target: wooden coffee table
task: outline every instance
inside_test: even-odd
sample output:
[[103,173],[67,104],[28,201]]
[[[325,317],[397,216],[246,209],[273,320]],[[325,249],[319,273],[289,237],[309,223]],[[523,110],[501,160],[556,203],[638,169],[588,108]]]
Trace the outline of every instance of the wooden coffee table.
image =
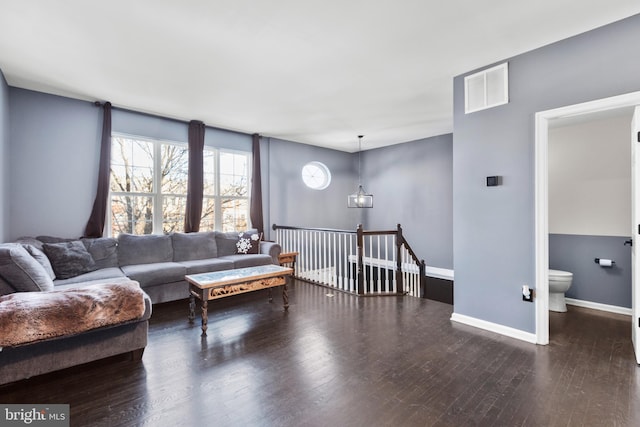
[[201,302],[202,336],[206,336],[208,317],[208,301],[249,292],[283,286],[283,299],[284,309],[288,311],[287,277],[292,275],[293,269],[274,265],[259,266],[191,275],[186,275],[185,279],[189,284],[190,297],[189,308],[189,322],[193,323],[195,316],[195,297],[199,298]]

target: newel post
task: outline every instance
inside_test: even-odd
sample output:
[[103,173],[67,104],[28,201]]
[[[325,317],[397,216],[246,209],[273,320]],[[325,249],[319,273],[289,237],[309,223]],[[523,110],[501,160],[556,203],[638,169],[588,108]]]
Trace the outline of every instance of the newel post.
[[397,224],[396,249],[396,258],[397,262],[396,269],[396,274],[397,292],[400,294],[404,294],[403,280],[401,255],[402,255],[401,249],[404,241],[401,224]]
[[421,295],[422,298],[426,298],[426,264],[425,260],[421,260],[419,264],[420,283]]
[[358,224],[357,229],[357,295],[364,295],[364,272],[363,257],[364,247],[363,228],[362,224]]

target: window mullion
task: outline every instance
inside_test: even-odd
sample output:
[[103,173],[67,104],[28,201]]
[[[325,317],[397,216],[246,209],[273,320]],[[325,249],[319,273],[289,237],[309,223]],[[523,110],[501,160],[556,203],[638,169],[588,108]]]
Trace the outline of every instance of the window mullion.
[[220,194],[221,190],[221,186],[220,157],[220,150],[215,148],[214,153],[214,172],[215,176],[214,180],[215,186],[214,184],[215,191],[213,199],[215,208],[214,213],[214,218],[215,230],[222,231],[223,220],[222,210],[223,212],[222,199]]
[[153,190],[152,194],[153,200],[153,234],[162,234],[163,227],[162,194],[161,184],[162,170],[161,148],[162,144],[158,141],[154,141],[154,157],[153,161],[154,169]]

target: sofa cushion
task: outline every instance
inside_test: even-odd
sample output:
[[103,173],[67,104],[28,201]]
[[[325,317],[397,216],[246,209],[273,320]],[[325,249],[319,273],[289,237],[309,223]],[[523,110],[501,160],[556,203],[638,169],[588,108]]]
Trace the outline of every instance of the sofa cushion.
[[32,257],[42,265],[45,270],[52,280],[56,278],[55,273],[48,257],[42,250],[35,246],[30,244],[22,244],[23,246]]
[[239,254],[258,254],[260,249],[261,233],[256,232],[245,232],[239,233],[238,240],[236,244],[237,252]]
[[121,279],[126,277],[120,268],[116,267],[111,267],[96,270],[82,274],[66,279],[56,279],[53,283],[56,288],[63,285],[82,283],[83,284],[86,282],[100,280]]
[[267,254],[238,254],[234,255],[230,255],[219,258],[221,259],[233,262],[233,268],[240,268],[257,266],[264,265],[273,264],[272,258]]
[[53,289],[53,281],[42,265],[33,258],[22,245],[13,243],[0,244],[0,277],[18,292],[39,291],[48,291]]
[[195,260],[183,261],[179,262],[186,267],[187,273],[185,274],[196,274],[216,271],[220,271],[235,268],[232,260],[223,259],[217,258],[212,258],[210,259],[203,259]]
[[45,243],[43,246],[44,251],[50,261],[57,279],[66,279],[95,270],[96,266],[94,261],[91,255],[81,241],[77,240],[76,241],[55,243]]
[[58,243],[74,241],[79,239],[67,238],[58,237],[54,236],[43,235],[35,237],[37,240],[43,243]]
[[139,282],[141,287],[151,286],[184,280],[186,273],[186,267],[178,263],[170,262],[158,262],[160,263],[130,265],[122,266],[121,268],[125,275],[131,279]]
[[173,261],[173,256],[172,239],[170,235],[132,235],[123,233],[118,236],[118,261],[120,266],[146,264],[161,262],[169,262]]
[[182,261],[208,259],[217,257],[217,249],[215,232],[199,232],[197,233],[175,233],[171,234],[173,247],[173,260],[178,262]]
[[4,295],[8,295],[17,291],[8,283],[1,277],[0,278],[0,296]]
[[[103,277],[98,279],[89,277],[84,280],[80,282],[79,281],[73,282],[74,278],[67,281],[54,281],[54,290],[63,290],[69,288],[75,288],[79,286],[90,286],[96,284],[104,284],[109,283],[113,284],[120,283],[126,283],[132,281],[120,271],[120,276]],[[77,277],[88,276],[96,272],[93,272]]]
[[100,238],[82,238],[81,240],[92,257],[98,269],[118,267],[118,263],[117,240],[113,238],[102,237]]
[[232,255],[237,253],[237,249],[236,245],[238,240],[238,232],[216,232],[216,238],[218,257],[223,256]]
[[25,236],[17,238],[15,242],[18,243],[31,245],[41,250],[43,249],[43,242],[34,237]]

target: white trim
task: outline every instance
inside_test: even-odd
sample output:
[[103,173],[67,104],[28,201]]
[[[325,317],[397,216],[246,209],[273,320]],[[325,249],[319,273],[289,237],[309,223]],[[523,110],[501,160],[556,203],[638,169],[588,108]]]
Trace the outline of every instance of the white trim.
[[624,307],[610,305],[588,301],[574,299],[565,297],[566,304],[581,307],[602,311],[625,315],[632,316],[632,309]]
[[533,344],[536,344],[536,335],[521,330],[490,322],[467,316],[455,313],[453,313],[450,320],[453,321],[474,327],[496,333]]
[[427,277],[437,278],[447,280],[454,281],[454,270],[434,267],[425,266],[425,273]]
[[[363,265],[387,269],[392,271],[396,271],[397,265],[394,260],[390,260],[378,258],[368,257],[364,256],[363,259]],[[435,267],[425,266],[425,276],[453,281],[454,279],[454,270]],[[403,263],[402,270],[409,273],[418,274],[419,270],[418,266],[414,263]],[[357,255],[353,254],[348,256],[348,262],[353,264],[357,263]]]
[[535,113],[535,249],[536,329],[537,343],[545,345],[549,343],[548,298],[548,157],[548,125],[550,120],[565,117],[594,113],[613,109],[640,105],[640,91],[626,94],[540,112]]
[[538,112],[535,117],[535,213],[535,290],[535,308],[536,342],[541,345],[547,345],[549,341],[549,330],[548,307],[549,302],[548,289],[548,172],[548,119]]

